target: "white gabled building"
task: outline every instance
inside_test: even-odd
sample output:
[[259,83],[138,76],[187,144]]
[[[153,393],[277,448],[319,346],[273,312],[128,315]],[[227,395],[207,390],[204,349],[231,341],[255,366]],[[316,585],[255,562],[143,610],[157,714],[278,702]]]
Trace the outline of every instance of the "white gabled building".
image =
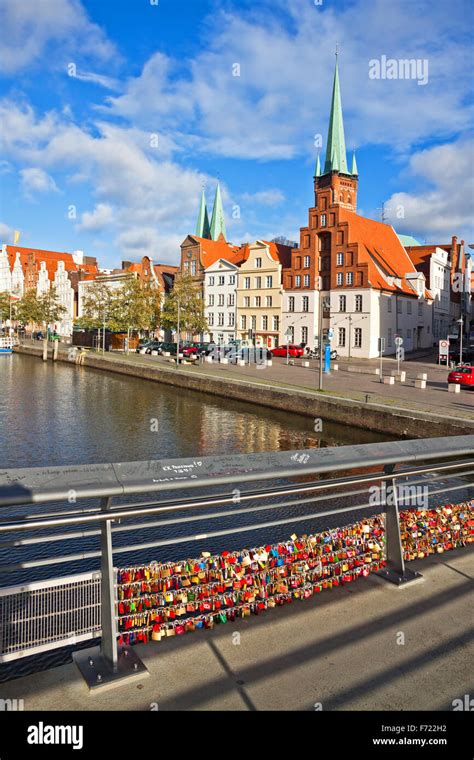
[[224,344],[236,338],[236,320],[237,308],[236,299],[237,279],[239,267],[225,259],[220,258],[204,270],[204,290],[205,316],[209,330],[204,335],[204,340]]

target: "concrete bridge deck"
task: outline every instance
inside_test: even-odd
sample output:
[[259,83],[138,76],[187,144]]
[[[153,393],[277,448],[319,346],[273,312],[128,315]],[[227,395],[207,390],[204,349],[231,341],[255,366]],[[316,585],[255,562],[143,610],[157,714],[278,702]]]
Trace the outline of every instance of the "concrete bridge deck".
[[148,668],[150,676],[91,696],[74,663],[0,685],[0,698],[23,699],[25,710],[150,710],[153,703],[160,710],[313,710],[318,702],[324,710],[452,710],[452,700],[474,694],[474,546],[409,563],[409,567],[423,572],[423,579],[401,589],[373,576],[292,604],[204,631],[135,647]]

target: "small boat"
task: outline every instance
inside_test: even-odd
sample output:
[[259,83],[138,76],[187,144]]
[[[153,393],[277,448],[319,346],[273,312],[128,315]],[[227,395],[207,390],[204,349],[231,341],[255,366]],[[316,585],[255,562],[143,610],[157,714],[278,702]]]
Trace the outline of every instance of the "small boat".
[[12,354],[13,350],[13,346],[17,344],[18,340],[14,338],[10,337],[5,337],[1,336],[0,339],[0,355],[7,354]]

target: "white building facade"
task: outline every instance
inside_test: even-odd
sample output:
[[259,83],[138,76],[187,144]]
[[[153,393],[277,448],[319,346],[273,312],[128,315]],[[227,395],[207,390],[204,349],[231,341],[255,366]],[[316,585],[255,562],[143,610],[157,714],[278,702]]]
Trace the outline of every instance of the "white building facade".
[[239,267],[224,259],[221,258],[204,270],[204,288],[205,316],[208,326],[208,332],[204,334],[204,341],[210,341],[225,345],[236,338],[236,321],[237,311],[236,296],[237,282]]
[[319,291],[309,289],[305,290],[284,290],[283,295],[282,330],[283,342],[299,345],[304,343],[312,349],[318,346],[319,330]]

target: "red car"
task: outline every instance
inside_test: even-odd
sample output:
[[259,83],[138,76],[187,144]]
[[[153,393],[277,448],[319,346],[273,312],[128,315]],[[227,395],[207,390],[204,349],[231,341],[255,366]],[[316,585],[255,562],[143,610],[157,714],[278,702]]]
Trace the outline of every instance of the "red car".
[[183,356],[188,357],[191,355],[197,354],[197,347],[194,345],[189,345],[181,348],[181,352]]
[[448,378],[448,383],[453,383],[463,385],[474,386],[474,366],[466,365],[459,365],[453,370],[449,373]]
[[300,346],[289,344],[288,346],[284,345],[271,349],[271,354],[276,357],[284,357],[288,356],[294,358],[302,357],[304,354],[304,349]]

